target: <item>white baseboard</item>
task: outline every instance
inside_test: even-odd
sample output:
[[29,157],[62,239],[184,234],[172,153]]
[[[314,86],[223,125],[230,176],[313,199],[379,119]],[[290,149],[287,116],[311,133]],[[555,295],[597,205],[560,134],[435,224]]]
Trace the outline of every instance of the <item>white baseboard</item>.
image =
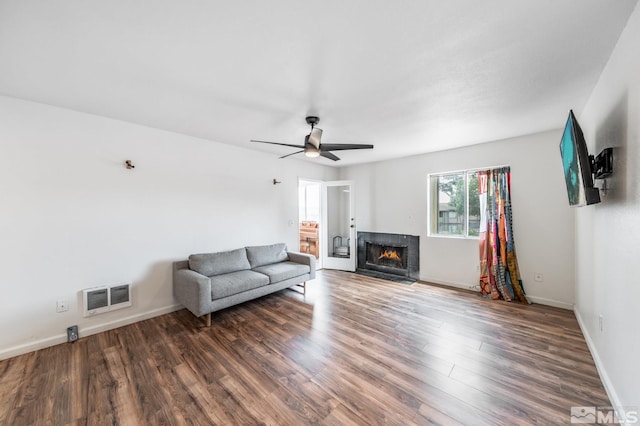
[[[79,329],[79,334],[81,337],[88,336],[127,325],[176,311],[182,308],[182,306],[177,304],[155,309],[142,313],[119,319],[106,323],[96,325],[89,327]],[[66,342],[66,335],[65,340]]]
[[540,297],[534,296],[527,294],[529,300],[534,303],[555,307],[568,310],[573,310],[574,308],[573,304],[568,303]]
[[420,280],[426,283],[432,283],[461,289],[465,290],[469,290],[473,291],[474,289],[477,290],[477,288],[467,283],[460,283],[456,282],[444,281],[427,277],[421,277]]
[[[120,327],[151,318],[173,312],[182,308],[182,306],[176,304],[133,315],[128,317],[122,318],[112,321],[84,328],[79,328],[79,334],[80,338],[86,337],[95,334]],[[56,335],[4,349],[0,350],[0,361],[9,358],[60,344],[68,342],[66,334],[58,334]]]
[[[527,297],[534,303],[560,308],[568,310],[573,310],[573,305],[568,303],[540,297],[535,296],[531,296],[527,294]],[[436,279],[427,278],[422,278],[419,280],[429,283],[433,283],[446,286],[458,288],[466,290],[473,290],[478,291],[478,286],[467,283],[449,282]]]
[[[622,405],[620,400],[609,378],[605,368],[599,356],[598,352],[578,309],[574,306],[574,313],[580,328],[587,344],[589,350],[594,360],[595,365],[608,397],[611,403],[612,407],[618,411]],[[621,413],[618,413],[618,418],[622,419],[625,416]]]

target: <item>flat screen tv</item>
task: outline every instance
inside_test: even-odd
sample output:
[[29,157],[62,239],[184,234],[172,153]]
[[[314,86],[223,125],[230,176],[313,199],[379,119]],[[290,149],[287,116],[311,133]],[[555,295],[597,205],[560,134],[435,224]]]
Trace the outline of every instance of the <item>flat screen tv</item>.
[[594,187],[592,172],[592,159],[589,155],[582,131],[578,123],[572,110],[570,111],[560,144],[560,148],[567,190],[569,202],[570,206],[582,206],[594,204],[601,202],[600,197],[599,190]]

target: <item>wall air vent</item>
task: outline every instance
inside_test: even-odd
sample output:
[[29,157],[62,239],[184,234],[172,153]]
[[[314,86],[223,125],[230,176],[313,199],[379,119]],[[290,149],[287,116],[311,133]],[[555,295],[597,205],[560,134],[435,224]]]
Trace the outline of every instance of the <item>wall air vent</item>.
[[124,308],[132,306],[130,284],[120,284],[111,286],[101,286],[85,289],[83,291],[83,315],[87,317]]

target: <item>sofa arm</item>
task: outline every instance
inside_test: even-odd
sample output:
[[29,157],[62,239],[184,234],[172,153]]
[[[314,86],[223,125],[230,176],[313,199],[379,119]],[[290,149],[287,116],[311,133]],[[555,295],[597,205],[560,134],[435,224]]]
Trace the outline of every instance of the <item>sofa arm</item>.
[[316,260],[315,256],[309,254],[291,251],[287,251],[288,256],[290,261],[297,263],[308,265],[310,268],[310,280],[315,279],[316,273]]
[[197,317],[207,314],[211,312],[211,283],[210,278],[187,268],[179,267],[186,262],[183,261],[174,263],[173,280],[173,289],[174,297],[184,306]]

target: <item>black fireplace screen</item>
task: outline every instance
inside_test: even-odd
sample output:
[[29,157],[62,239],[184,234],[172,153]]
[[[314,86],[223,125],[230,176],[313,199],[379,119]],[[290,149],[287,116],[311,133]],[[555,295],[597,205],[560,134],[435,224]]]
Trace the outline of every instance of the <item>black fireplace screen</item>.
[[366,263],[373,265],[390,267],[400,269],[407,269],[407,246],[396,246],[392,245],[367,242],[366,245]]

